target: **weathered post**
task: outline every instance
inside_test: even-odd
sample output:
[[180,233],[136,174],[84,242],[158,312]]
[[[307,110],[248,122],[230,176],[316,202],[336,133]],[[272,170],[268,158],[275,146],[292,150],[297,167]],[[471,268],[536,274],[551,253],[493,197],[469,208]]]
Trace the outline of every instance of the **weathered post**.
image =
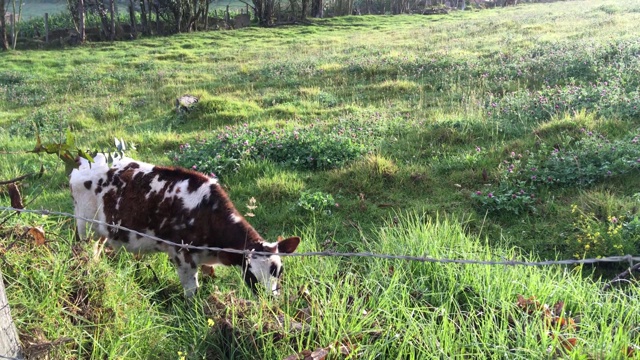
[[0,271],[0,359],[6,359],[19,360],[24,359],[18,338],[15,326],[12,320],[3,282],[1,268]]
[[44,16],[45,35],[45,43],[49,43],[49,20],[48,13],[45,13]]

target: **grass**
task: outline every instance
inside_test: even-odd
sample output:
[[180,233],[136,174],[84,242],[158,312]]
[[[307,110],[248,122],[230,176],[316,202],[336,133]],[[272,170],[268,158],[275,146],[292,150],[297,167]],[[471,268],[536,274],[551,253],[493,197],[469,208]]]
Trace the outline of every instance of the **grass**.
[[[604,1],[552,3],[438,16],[363,16],[315,20],[307,26],[200,33],[57,50],[14,51],[0,54],[0,180],[45,169],[44,176],[19,183],[28,208],[72,211],[64,165],[53,156],[26,153],[35,146],[36,124],[45,143],[60,141],[69,127],[81,149],[112,149],[115,136],[137,146],[128,155],[148,162],[193,167],[216,172],[239,210],[246,214],[251,197],[257,199],[251,222],[266,239],[298,234],[303,239],[300,251],[354,251],[474,259],[549,259],[615,255],[618,248],[638,250],[638,167],[633,163],[640,124],[638,90],[640,15],[635,4]],[[13,314],[25,345],[67,338],[71,341],[50,349],[55,358],[283,358],[302,351],[333,347],[331,357],[374,358],[497,358],[619,358],[638,342],[636,287],[626,286],[603,293],[600,288],[620,267],[509,267],[412,263],[380,259],[288,258],[282,299],[254,298],[242,285],[238,269],[219,269],[192,302],[184,301],[175,271],[162,254],[135,260],[130,253],[112,254],[95,263],[89,262],[91,245],[74,241],[71,219],[1,213],[0,243],[4,278]],[[554,157],[578,153],[588,186],[564,173]],[[564,313],[545,314],[541,308],[517,307],[518,293],[550,306],[564,300]],[[172,104],[182,94],[198,95],[201,100],[190,113],[177,114]],[[47,242],[39,247],[24,233],[23,226],[44,226]],[[531,179],[529,164],[538,164],[541,173],[559,178],[549,184]],[[580,327],[549,325],[554,315],[575,319],[580,315]],[[598,146],[611,146],[625,156],[612,160]],[[613,218],[620,219],[620,234],[607,234]],[[5,188],[1,188],[0,204],[10,204]],[[523,189],[533,200],[515,201]],[[586,249],[585,238],[604,239]]]

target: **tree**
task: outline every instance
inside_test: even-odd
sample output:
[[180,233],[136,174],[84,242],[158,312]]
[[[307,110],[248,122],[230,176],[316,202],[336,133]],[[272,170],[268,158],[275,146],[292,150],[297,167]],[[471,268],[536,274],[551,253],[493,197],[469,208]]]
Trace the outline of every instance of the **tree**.
[[0,0],[0,49],[5,50],[9,50],[9,44],[7,39],[7,35],[6,16],[6,6],[5,0]]
[[11,39],[12,47],[15,51],[16,46],[19,29],[18,25],[21,19],[23,2],[20,0],[19,5],[18,12],[16,16],[16,0],[13,0],[12,3],[12,32],[13,38]]
[[322,18],[323,16],[323,1],[321,0],[312,0],[312,3],[311,16],[317,18]]

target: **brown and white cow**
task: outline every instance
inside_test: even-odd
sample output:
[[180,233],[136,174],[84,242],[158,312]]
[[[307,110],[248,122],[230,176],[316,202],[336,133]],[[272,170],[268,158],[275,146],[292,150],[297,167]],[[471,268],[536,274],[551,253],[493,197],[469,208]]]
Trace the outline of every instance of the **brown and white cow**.
[[98,154],[92,164],[83,158],[78,159],[79,167],[71,172],[70,181],[76,216],[114,224],[178,244],[268,252],[274,255],[241,254],[219,251],[184,249],[123,230],[101,224],[89,223],[77,218],[77,229],[79,237],[84,240],[87,236],[87,224],[92,230],[93,237],[104,237],[113,248],[123,247],[127,250],[136,253],[165,252],[176,266],[186,297],[192,297],[199,286],[197,277],[199,265],[239,265],[246,283],[256,293],[256,284],[261,283],[274,294],[278,294],[278,280],[283,270],[280,253],[293,253],[301,240],[298,236],[275,242],[266,242],[236,209],[216,179],[188,169],[156,166],[127,158],[117,159],[109,167],[103,154]]

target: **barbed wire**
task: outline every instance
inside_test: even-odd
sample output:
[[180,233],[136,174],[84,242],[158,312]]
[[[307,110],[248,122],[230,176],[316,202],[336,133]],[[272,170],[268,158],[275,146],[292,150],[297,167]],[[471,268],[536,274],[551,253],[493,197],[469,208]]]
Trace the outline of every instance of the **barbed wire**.
[[[640,262],[640,256],[627,255],[596,258],[555,260],[533,261],[511,260],[484,260],[438,258],[423,256],[384,254],[368,252],[346,252],[318,251],[316,252],[279,253],[280,256],[297,257],[363,257],[433,263],[444,263],[486,265],[519,266],[536,266],[569,265],[628,262],[632,267],[634,262]],[[221,251],[230,253],[260,255],[274,255],[270,252],[263,252],[246,249],[239,249],[192,245],[183,243],[177,243],[121,226],[117,224],[109,223],[64,212],[45,210],[20,209],[0,206],[0,211],[13,211],[43,215],[54,215],[72,218],[125,231],[172,246],[187,250],[212,251]]]

